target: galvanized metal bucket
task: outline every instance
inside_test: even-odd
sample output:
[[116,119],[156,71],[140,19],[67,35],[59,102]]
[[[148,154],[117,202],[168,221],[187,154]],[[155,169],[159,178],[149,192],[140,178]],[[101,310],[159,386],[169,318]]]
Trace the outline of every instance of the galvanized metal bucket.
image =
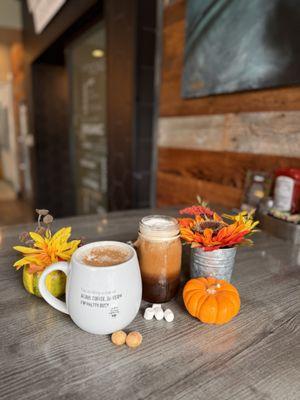
[[200,248],[192,248],[191,250],[190,269],[191,277],[197,277],[201,276],[206,277],[210,276],[214,277],[218,279],[223,279],[230,282],[235,260],[236,250],[235,246],[233,248],[213,250],[214,251],[205,251]]

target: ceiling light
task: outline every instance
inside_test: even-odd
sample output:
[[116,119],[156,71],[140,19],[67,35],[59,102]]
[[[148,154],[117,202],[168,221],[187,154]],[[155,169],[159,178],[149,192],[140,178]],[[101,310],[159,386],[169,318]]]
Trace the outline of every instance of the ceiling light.
[[94,49],[92,52],[92,56],[96,58],[100,58],[104,56],[104,51],[100,49]]

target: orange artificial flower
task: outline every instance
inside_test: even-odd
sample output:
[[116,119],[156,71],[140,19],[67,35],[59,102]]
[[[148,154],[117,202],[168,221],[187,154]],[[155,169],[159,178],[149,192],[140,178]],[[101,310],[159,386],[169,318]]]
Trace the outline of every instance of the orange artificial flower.
[[195,214],[194,218],[179,218],[180,234],[181,238],[192,247],[200,247],[206,251],[210,251],[222,248],[234,247],[235,245],[248,244],[252,243],[246,236],[256,231],[254,229],[258,222],[259,221],[253,222],[253,212],[249,213],[244,211],[234,216],[224,214],[224,218],[234,221],[230,224],[226,223],[219,215],[206,207],[198,206],[193,206],[180,211],[181,214],[188,214],[192,215],[192,212],[201,211],[201,215]]

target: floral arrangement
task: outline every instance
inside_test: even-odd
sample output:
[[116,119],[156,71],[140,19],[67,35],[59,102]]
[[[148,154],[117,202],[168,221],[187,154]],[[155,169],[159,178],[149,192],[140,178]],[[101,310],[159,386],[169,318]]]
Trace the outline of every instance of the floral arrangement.
[[[255,210],[249,212],[243,211],[235,215],[222,214],[222,217],[208,207],[207,204],[198,198],[199,204],[180,210],[180,215],[188,215],[191,217],[179,218],[180,234],[182,239],[193,248],[200,247],[205,251],[210,251],[220,249],[233,247],[239,245],[251,245],[252,241],[248,238],[252,233],[256,232],[255,227],[259,222],[253,220]],[[225,222],[227,220],[232,222]]]
[[21,242],[28,246],[14,246],[13,248],[23,254],[23,257],[14,263],[14,266],[17,270],[24,266],[28,267],[27,271],[32,274],[43,271],[48,266],[58,261],[68,261],[81,242],[81,240],[75,240],[69,241],[71,234],[71,227],[64,227],[53,234],[51,230],[51,226],[53,219],[48,210],[42,209],[37,209],[36,211],[38,215],[38,223],[35,231],[23,232],[19,237]]

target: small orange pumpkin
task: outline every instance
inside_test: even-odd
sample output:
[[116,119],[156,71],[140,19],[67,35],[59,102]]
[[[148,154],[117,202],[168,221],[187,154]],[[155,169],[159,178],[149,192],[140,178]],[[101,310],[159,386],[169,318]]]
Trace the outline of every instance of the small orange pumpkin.
[[197,318],[204,323],[213,324],[223,324],[229,322],[239,312],[240,306],[240,298],[237,289],[232,285],[224,280],[219,280],[212,277],[200,277],[189,280],[186,284],[183,291],[183,298],[186,309],[192,316]]

